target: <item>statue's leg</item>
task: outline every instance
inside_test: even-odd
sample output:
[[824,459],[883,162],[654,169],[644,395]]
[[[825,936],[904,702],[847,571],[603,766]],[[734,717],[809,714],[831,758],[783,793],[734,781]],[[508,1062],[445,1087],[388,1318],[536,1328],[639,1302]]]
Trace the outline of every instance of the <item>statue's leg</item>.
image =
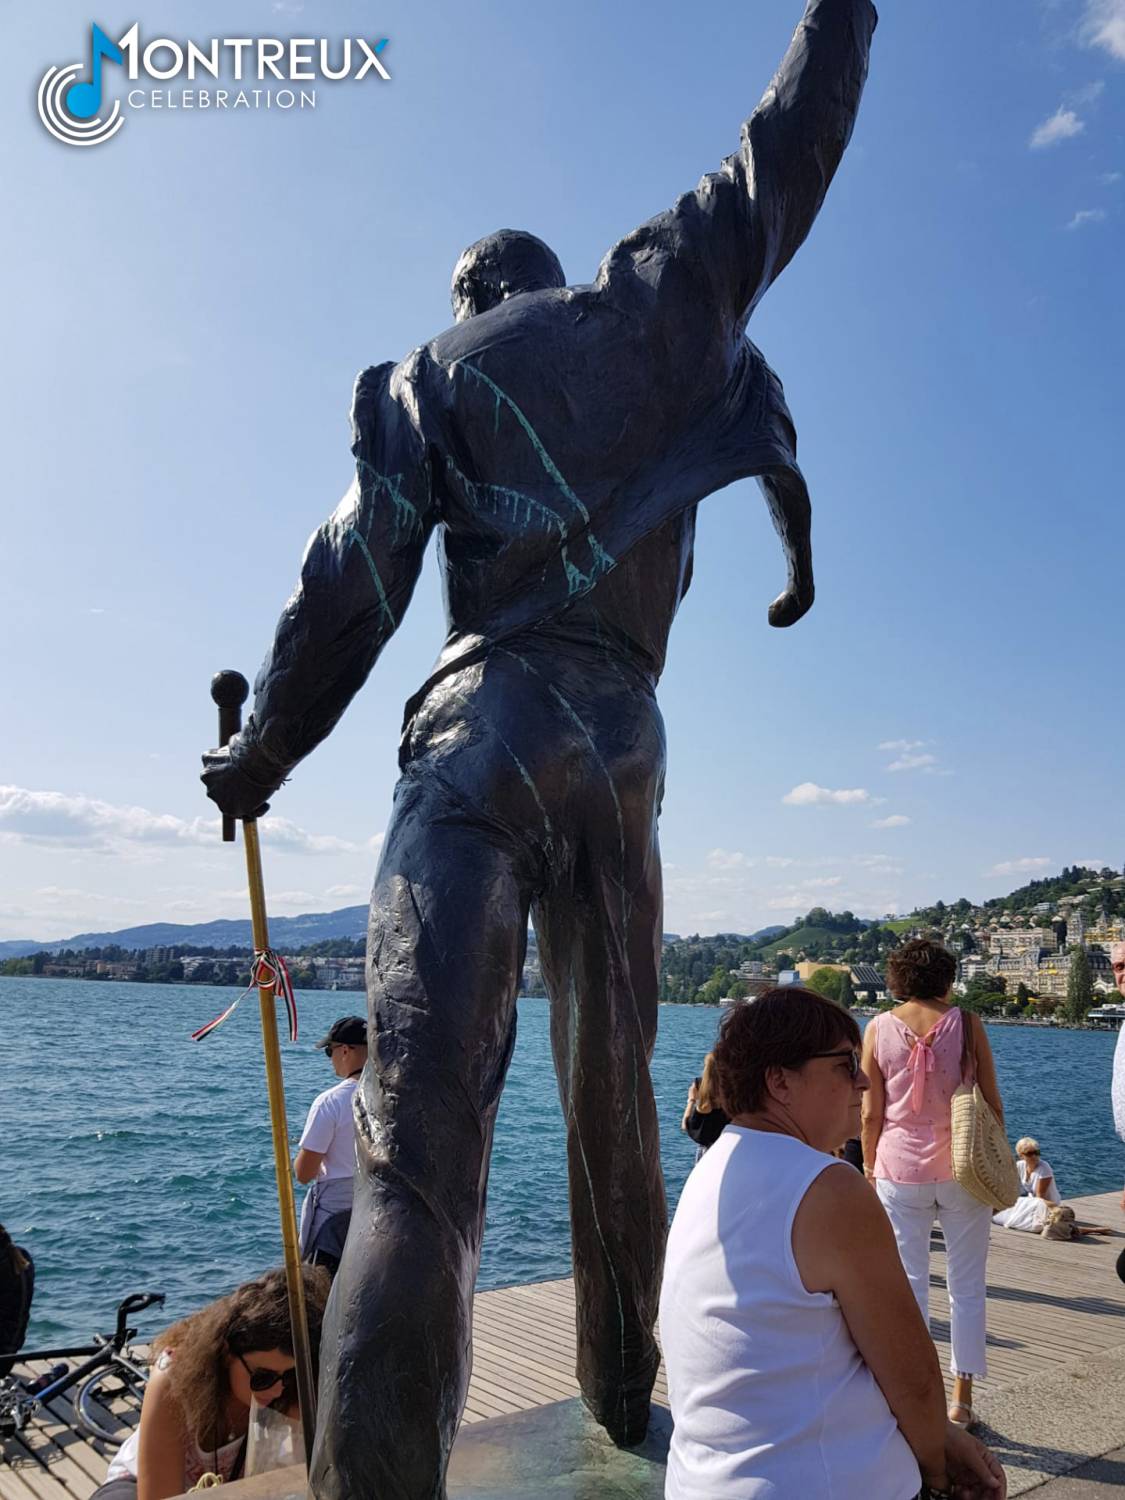
[[598,829],[581,853],[567,889],[552,888],[534,912],[542,966],[552,1003],[552,1040],[568,1137],[568,1161],[578,1344],[577,1375],[586,1405],[618,1445],[630,1446],[644,1439],[660,1353],[654,1336],[667,1223],[656,1111],[649,1068],[657,1025],[657,986],[662,914],[660,865],[651,797],[632,809],[623,795],[614,807],[592,808]]
[[446,795],[436,777],[408,776],[401,783],[372,898],[367,957],[372,1048],[357,1096],[358,1162],[352,1222],[326,1316],[322,1342],[317,1438],[309,1480],[316,1500],[441,1500],[446,1466],[464,1405],[471,1365],[471,1312],[485,1210],[485,1193],[495,1114],[515,1038],[515,1002],[525,949],[530,884],[527,853],[495,822],[472,814]]

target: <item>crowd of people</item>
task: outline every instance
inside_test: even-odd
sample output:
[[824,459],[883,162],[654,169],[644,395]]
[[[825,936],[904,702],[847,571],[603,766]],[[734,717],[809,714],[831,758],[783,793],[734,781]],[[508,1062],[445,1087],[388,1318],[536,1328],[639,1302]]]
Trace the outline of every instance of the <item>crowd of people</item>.
[[[668,1500],[738,1500],[761,1495],[830,1494],[837,1497],[1004,1496],[1006,1479],[994,1456],[968,1430],[975,1425],[973,1382],[986,1374],[986,1265],[993,1223],[1063,1241],[1110,1231],[1078,1221],[1033,1137],[1016,1142],[1020,1197],[998,1212],[955,1162],[954,1096],[969,1090],[1003,1133],[1004,1106],[986,1027],[952,1000],[957,960],[937,942],[916,938],[897,949],[888,963],[888,984],[897,1003],[860,1030],[852,1017],[833,1003],[797,986],[776,988],[726,1014],[718,1042],[690,1092],[681,1127],[697,1142],[696,1163],[685,1186],[670,1231],[661,1302],[661,1327],[674,1423],[666,1493]],[[947,1395],[929,1328],[930,1245],[935,1220],[943,1234],[949,1295],[952,1387]],[[1115,1109],[1125,1136],[1125,1094],[1115,1071]],[[1112,955],[1125,994],[1125,945]]]
[[[1065,1241],[1110,1230],[1079,1223],[1036,1139],[1024,1135],[1015,1146],[1021,1196],[998,1212],[957,1179],[952,1100],[961,1088],[974,1085],[1002,1128],[1005,1108],[985,1027],[952,1001],[956,959],[937,943],[916,938],[895,951],[888,964],[888,983],[898,1003],[861,1030],[848,1011],[802,987],[779,987],[730,1011],[689,1093],[681,1124],[696,1146],[696,1163],[683,1190],[668,1239],[659,1316],[674,1424],[667,1471],[667,1500],[751,1500],[754,1496],[831,1494],[839,1500],[1004,1497],[1005,1476],[994,1456],[974,1435],[973,1382],[986,1374],[986,1265],[992,1225]],[[152,1367],[138,1428],[115,1456],[96,1500],[168,1500],[211,1473],[227,1481],[242,1473],[253,1402],[297,1418],[294,1352],[284,1274],[273,1270],[176,1323],[152,1343]],[[349,1015],[336,1020],[318,1044],[338,1080],[312,1102],[293,1166],[298,1181],[309,1185],[299,1235],[313,1359],[328,1293],[348,1233],[355,1154],[353,1099],[367,1056],[367,1022]],[[35,1272],[29,1256],[0,1228],[0,1307],[13,1351],[26,1329]],[[930,1243],[935,1220],[943,1232],[950,1309],[952,1388],[947,1397],[929,1326]],[[1125,987],[1125,946],[1114,962]]]

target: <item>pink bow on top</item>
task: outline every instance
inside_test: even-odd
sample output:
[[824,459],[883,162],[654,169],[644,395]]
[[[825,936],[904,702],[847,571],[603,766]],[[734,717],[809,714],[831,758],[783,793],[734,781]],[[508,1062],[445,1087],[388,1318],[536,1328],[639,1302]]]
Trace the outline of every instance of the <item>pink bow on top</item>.
[[917,1114],[921,1112],[923,1101],[926,1075],[934,1071],[936,1060],[930,1042],[936,1026],[923,1038],[916,1038],[912,1047],[908,1066],[911,1076],[911,1091],[910,1096],[912,1113]]
[[932,1041],[954,1012],[950,1011],[941,1018],[924,1037],[920,1038],[902,1023],[912,1039],[908,1068],[911,1078],[910,1103],[913,1114],[921,1113],[924,1097],[926,1076],[935,1070],[936,1060],[932,1047]]

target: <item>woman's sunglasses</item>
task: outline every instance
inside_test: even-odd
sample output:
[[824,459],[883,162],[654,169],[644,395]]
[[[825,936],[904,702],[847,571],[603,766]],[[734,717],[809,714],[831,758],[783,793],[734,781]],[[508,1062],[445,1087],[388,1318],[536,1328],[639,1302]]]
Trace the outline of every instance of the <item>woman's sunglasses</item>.
[[296,1375],[295,1368],[280,1372],[267,1367],[250,1367],[240,1352],[237,1356],[248,1373],[250,1389],[256,1393],[261,1394],[280,1384],[286,1399],[290,1400],[296,1395]]
[[857,1049],[853,1048],[845,1051],[841,1050],[814,1053],[809,1055],[809,1060],[821,1058],[837,1058],[846,1061],[849,1078],[855,1080],[860,1070],[860,1055]]

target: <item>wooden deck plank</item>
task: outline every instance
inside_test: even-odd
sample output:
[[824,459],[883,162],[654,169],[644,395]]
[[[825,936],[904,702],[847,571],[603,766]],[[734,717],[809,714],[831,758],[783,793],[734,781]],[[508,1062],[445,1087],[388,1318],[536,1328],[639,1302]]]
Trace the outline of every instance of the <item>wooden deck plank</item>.
[[[1116,1232],[1105,1242],[1068,1245],[994,1228],[988,1269],[989,1375],[981,1387],[998,1390],[1040,1373],[1080,1364],[1125,1344],[1125,1290],[1114,1274],[1114,1262],[1125,1241],[1125,1221],[1117,1193],[1070,1200],[1081,1220],[1110,1225]],[[474,1305],[474,1364],[464,1419],[468,1424],[577,1395],[574,1289],[569,1279],[478,1292]],[[104,1475],[108,1453],[85,1441],[67,1422],[69,1402],[64,1397],[48,1422],[32,1424],[23,1443],[13,1440],[0,1444],[0,1500],[88,1500]],[[949,1312],[944,1245],[935,1234],[931,1262],[931,1320],[942,1369],[949,1370]],[[667,1403],[666,1372],[661,1364],[654,1395]]]

